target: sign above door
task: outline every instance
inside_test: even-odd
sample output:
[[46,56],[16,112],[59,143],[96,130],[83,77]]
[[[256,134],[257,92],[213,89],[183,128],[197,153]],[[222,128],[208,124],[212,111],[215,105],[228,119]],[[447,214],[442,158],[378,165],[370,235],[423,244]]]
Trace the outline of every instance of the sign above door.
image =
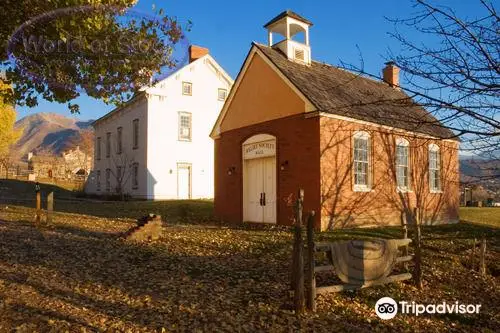
[[276,140],[270,140],[268,141],[260,142],[248,144],[243,146],[243,157],[246,161],[246,159],[251,159],[267,157],[274,156],[276,155]]

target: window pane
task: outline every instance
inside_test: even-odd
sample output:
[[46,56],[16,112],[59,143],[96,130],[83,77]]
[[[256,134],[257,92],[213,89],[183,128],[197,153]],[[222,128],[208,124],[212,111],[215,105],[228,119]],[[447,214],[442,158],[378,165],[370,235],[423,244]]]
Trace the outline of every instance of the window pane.
[[354,181],[355,185],[359,185],[368,186],[369,162],[369,152],[368,139],[364,138],[354,138],[354,150],[353,155],[354,159],[354,163],[353,167],[354,171]]

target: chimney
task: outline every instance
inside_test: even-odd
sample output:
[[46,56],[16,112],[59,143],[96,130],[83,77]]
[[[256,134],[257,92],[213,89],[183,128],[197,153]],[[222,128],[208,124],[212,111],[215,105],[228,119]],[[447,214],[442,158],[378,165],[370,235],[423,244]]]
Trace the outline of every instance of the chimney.
[[202,47],[194,45],[191,45],[189,48],[189,63],[191,63],[196,60],[208,54],[209,54],[209,49]]
[[393,61],[390,61],[384,64],[387,66],[383,69],[383,80],[387,83],[392,87],[394,87],[398,88],[399,86],[399,72],[400,70]]

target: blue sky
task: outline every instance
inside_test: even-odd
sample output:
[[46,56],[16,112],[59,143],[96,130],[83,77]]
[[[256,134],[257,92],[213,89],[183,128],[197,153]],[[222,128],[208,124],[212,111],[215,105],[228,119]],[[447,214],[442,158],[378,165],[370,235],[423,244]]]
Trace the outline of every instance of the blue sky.
[[[153,13],[152,6],[163,7],[168,15],[175,16],[183,23],[190,19],[193,23],[192,30],[187,34],[188,42],[209,48],[211,53],[219,63],[234,79],[237,75],[252,41],[267,43],[267,34],[262,25],[284,10],[291,9],[314,23],[310,31],[310,40],[313,59],[337,65],[342,61],[358,65],[360,61],[359,49],[363,58],[365,69],[371,73],[380,73],[390,47],[396,53],[399,47],[396,41],[390,38],[386,32],[395,31],[392,24],[383,17],[407,17],[416,11],[411,0],[358,1],[354,0],[316,1],[292,0],[266,1],[258,0],[250,2],[219,0],[214,2],[204,1],[180,1],[140,0],[134,9],[147,13]],[[113,109],[113,105],[108,105],[83,95],[74,101],[80,105],[81,113],[75,117],[84,120],[98,118]],[[18,118],[36,112],[56,112],[67,116],[71,116],[65,104],[50,103],[41,100],[39,106],[32,108],[17,107]],[[439,4],[450,5],[459,15],[478,16],[480,11],[479,1],[439,0]]]

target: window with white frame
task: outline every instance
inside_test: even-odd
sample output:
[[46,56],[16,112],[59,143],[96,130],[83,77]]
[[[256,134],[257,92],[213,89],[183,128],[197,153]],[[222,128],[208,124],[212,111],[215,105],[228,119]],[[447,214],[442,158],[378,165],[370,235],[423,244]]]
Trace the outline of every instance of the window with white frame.
[[116,173],[116,178],[117,182],[120,182],[122,177],[122,168],[121,166],[117,166]]
[[191,113],[187,112],[179,112],[179,131],[178,136],[179,140],[184,141],[191,141],[192,133],[191,126],[192,128],[192,120]]
[[96,160],[100,160],[101,158],[101,137],[97,137],[96,142]]
[[96,172],[96,190],[99,191],[101,190],[101,172],[102,171],[98,170]]
[[396,139],[396,157],[395,161],[396,165],[396,176],[397,186],[398,190],[402,191],[406,191],[410,190],[410,148],[409,143],[407,140],[400,138]]
[[138,189],[139,183],[138,176],[139,178],[139,167],[138,163],[134,163],[132,166],[132,188],[134,189]]
[[366,132],[355,132],[353,139],[353,158],[354,180],[354,191],[365,191],[370,189],[370,172],[371,168],[370,163],[371,163],[370,152],[370,135]]
[[118,127],[117,130],[117,154],[121,154],[123,149],[122,140],[122,132],[123,128],[122,127]]
[[218,100],[221,101],[225,101],[227,97],[227,90],[222,88],[219,88],[218,91]]
[[429,174],[430,192],[437,192],[441,191],[441,177],[440,172],[441,174],[440,167],[441,163],[440,162],[440,147],[434,144],[430,144],[429,147]]
[[134,119],[133,122],[133,149],[137,149],[139,145],[139,119]]
[[185,95],[191,96],[192,94],[192,83],[188,82],[182,82],[182,94]]
[[111,133],[109,132],[107,133],[106,134],[106,157],[110,157],[111,149]]
[[106,183],[106,191],[109,192],[111,188],[111,169],[106,169],[105,179]]

